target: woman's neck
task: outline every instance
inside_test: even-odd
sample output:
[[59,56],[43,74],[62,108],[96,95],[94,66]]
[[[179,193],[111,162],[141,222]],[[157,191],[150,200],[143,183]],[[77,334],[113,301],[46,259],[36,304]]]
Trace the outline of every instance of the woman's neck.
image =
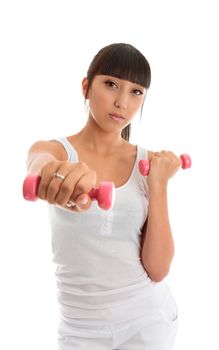
[[84,148],[92,152],[99,153],[97,154],[104,155],[110,155],[118,151],[123,145],[123,147],[128,143],[121,136],[120,134],[112,133],[108,133],[96,128],[91,127],[89,124],[86,124],[84,128],[77,134],[75,135],[77,139],[83,147]]

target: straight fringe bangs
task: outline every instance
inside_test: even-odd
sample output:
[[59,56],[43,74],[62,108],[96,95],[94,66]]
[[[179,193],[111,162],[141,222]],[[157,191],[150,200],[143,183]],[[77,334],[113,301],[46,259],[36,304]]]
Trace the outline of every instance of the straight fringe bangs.
[[104,48],[98,52],[90,66],[88,73],[88,77],[94,78],[92,73],[95,71],[95,75],[99,74],[106,75],[110,75],[122,79],[127,80],[140,85],[146,88],[149,88],[151,80],[151,73],[149,64],[144,56],[135,48],[131,45],[127,44],[113,44]]

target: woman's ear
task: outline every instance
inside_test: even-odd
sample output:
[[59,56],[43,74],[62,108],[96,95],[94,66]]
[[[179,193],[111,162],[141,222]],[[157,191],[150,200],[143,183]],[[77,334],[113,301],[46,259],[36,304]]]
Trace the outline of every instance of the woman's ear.
[[82,91],[83,95],[87,100],[88,98],[88,93],[86,97],[86,95],[88,87],[88,80],[86,76],[84,79],[83,77],[82,84]]

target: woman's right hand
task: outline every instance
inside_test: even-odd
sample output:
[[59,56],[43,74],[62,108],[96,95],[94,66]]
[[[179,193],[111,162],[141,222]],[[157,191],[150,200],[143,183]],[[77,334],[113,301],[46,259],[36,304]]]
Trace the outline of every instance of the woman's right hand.
[[[89,209],[92,203],[92,201],[88,194],[92,188],[96,186],[96,173],[87,166],[85,162],[72,163],[68,161],[63,161],[55,160],[48,163],[42,167],[40,175],[41,177],[37,193],[37,195],[40,199],[48,201],[50,204],[54,204],[63,207],[72,211],[81,211]],[[74,202],[76,206],[69,206],[68,203],[70,202]],[[87,200],[87,203],[83,204],[83,200]]]

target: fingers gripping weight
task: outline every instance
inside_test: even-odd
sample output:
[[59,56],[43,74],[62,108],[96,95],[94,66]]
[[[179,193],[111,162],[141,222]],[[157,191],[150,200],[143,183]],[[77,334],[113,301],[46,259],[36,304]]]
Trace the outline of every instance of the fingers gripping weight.
[[[107,210],[111,208],[113,206],[115,193],[114,184],[111,182],[101,182],[99,188],[93,188],[88,194],[92,200],[97,200],[98,206],[102,209]],[[24,199],[31,201],[33,201],[37,200],[37,192],[41,177],[38,175],[28,175],[25,179],[23,183],[23,195]]]
[[[147,176],[149,174],[150,166],[149,160],[145,159],[147,160],[140,160],[139,163],[139,168],[140,172],[143,176]],[[190,168],[192,163],[191,161],[191,157],[187,154],[183,154],[179,157],[181,161],[181,168],[184,169]]]

